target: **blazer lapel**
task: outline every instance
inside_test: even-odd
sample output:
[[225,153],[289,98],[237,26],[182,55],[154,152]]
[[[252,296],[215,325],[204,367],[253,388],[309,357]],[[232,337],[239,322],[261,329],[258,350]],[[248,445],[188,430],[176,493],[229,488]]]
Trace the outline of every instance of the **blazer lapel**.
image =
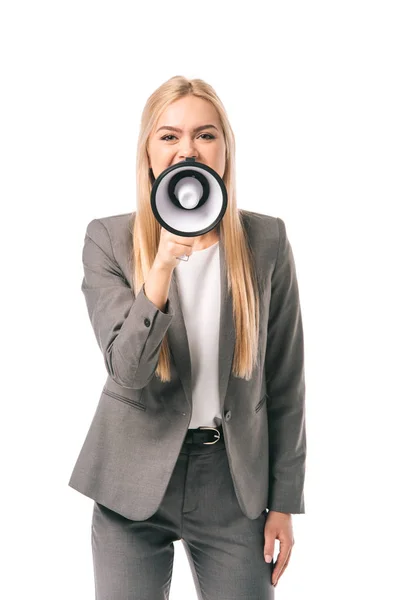
[[[235,340],[232,297],[231,292],[228,293],[227,284],[225,255],[222,240],[220,240],[219,247],[221,292],[219,346],[218,358],[219,362],[219,383],[220,407],[222,412],[232,365]],[[167,337],[176,368],[184,389],[189,406],[192,406],[192,386],[190,352],[185,324],[179,298],[177,283],[174,270],[172,275],[169,293],[169,302],[175,313],[167,332]]]

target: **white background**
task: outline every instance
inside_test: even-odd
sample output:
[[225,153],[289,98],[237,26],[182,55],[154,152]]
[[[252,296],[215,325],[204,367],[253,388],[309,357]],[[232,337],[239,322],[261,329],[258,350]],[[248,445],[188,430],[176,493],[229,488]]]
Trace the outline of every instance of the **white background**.
[[[150,93],[173,74],[203,79],[212,85],[223,101],[236,136],[238,206],[284,219],[295,257],[302,306],[306,351],[308,462],[305,494],[306,515],[293,515],[295,542],[290,564],[276,588],[277,600],[389,599],[399,597],[399,497],[397,487],[399,476],[399,236],[396,215],[400,199],[399,186],[399,22],[397,2],[352,0],[285,2],[159,2],[19,1],[3,1],[0,11],[2,274],[2,331],[1,540],[3,548],[1,598],[94,599],[90,529],[92,501],[66,485],[97,405],[106,374],[80,288],[82,276],[81,256],[85,227],[91,219],[134,210],[136,145],[141,111]],[[170,600],[196,598],[188,563],[181,544],[177,542]]]

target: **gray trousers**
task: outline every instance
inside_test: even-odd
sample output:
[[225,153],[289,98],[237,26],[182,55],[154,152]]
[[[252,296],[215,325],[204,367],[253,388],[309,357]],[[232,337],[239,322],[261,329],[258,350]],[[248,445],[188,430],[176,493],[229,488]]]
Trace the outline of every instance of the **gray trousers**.
[[182,541],[187,555],[199,600],[273,600],[275,592],[270,579],[274,563],[267,564],[263,557],[265,512],[253,521],[244,515],[237,501],[230,472],[224,441],[222,437],[216,444],[188,444],[184,442],[164,497],[158,510],[149,519],[142,521],[132,521],[94,501],[92,524],[92,545],[96,600],[165,600],[169,597],[174,555],[174,541]]

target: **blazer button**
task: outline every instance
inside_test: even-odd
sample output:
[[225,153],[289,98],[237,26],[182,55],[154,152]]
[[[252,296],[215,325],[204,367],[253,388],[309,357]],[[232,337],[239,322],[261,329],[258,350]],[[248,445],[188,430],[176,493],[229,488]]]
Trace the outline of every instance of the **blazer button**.
[[146,327],[149,327],[150,325],[150,320],[147,318],[145,318],[144,323]]
[[231,419],[231,412],[229,409],[225,414],[225,420],[228,421]]

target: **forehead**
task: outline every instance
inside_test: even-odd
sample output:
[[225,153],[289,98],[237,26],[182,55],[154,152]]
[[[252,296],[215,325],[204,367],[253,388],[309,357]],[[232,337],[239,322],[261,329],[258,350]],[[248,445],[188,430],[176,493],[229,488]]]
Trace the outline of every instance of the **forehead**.
[[186,96],[175,101],[168,106],[160,115],[155,126],[155,130],[159,127],[165,125],[178,127],[182,129],[191,129],[206,123],[211,123],[220,128],[218,113],[212,103],[201,98],[193,96]]

